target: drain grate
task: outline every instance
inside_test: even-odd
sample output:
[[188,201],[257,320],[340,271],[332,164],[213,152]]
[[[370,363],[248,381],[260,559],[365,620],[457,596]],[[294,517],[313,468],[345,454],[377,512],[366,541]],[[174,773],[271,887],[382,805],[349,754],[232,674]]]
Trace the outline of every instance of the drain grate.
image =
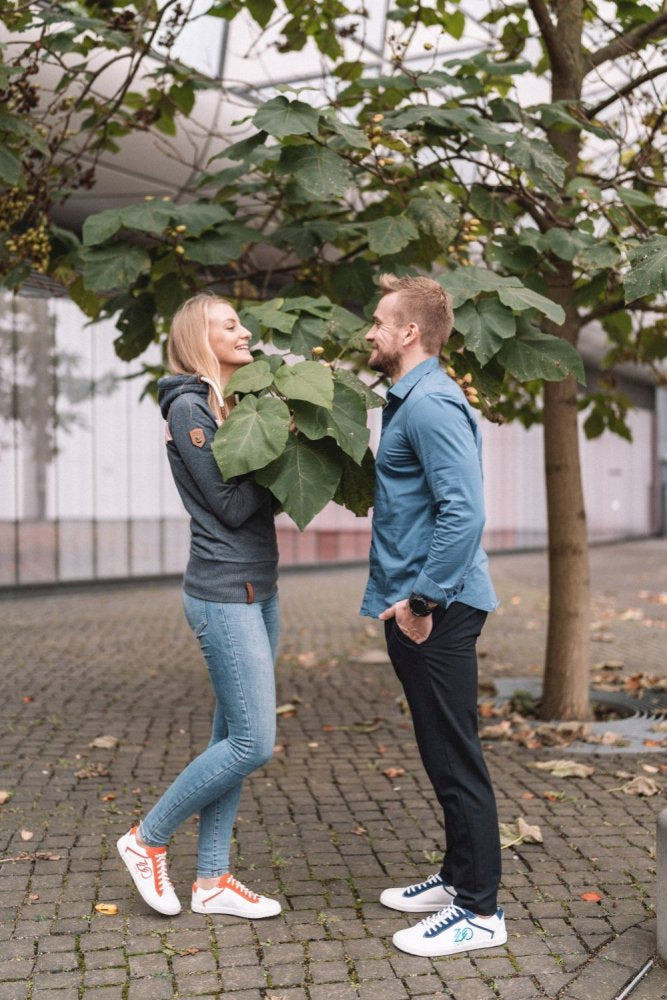
[[[568,753],[603,754],[664,752],[664,746],[647,746],[645,741],[661,742],[661,735],[652,730],[656,723],[667,718],[667,692],[649,689],[639,698],[634,698],[622,692],[610,692],[591,689],[590,694],[592,703],[615,709],[625,714],[619,719],[589,723],[591,733],[600,735],[610,731],[618,734],[628,744],[624,746],[586,743],[582,741],[574,741],[566,747]],[[507,701],[519,690],[528,692],[536,701],[542,694],[542,682],[540,678],[525,677],[521,678],[499,678],[495,680],[498,704]],[[565,748],[546,748],[556,749],[560,752]]]

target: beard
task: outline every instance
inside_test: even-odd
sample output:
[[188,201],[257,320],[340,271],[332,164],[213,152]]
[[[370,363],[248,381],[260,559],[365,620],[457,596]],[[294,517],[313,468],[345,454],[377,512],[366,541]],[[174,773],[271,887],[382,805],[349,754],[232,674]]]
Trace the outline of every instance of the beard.
[[371,370],[380,372],[390,377],[394,376],[399,372],[401,363],[401,358],[399,353],[395,351],[382,351],[375,347],[368,361],[368,365]]

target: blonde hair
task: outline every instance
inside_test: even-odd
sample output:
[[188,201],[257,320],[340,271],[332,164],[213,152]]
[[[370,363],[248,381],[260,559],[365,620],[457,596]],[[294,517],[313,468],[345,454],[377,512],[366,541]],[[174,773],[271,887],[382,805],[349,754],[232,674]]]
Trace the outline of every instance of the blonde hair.
[[211,305],[217,303],[229,304],[225,298],[209,293],[200,293],[187,300],[178,309],[171,320],[167,349],[168,363],[172,373],[196,375],[202,381],[209,385],[208,404],[216,420],[221,423],[226,414],[224,400],[220,385],[220,371],[218,361],[209,344],[209,325],[208,310]]
[[419,327],[423,349],[428,353],[437,355],[449,338],[453,325],[452,297],[435,280],[422,276],[400,278],[393,274],[381,274],[379,283],[382,294],[398,293],[394,314],[399,323],[415,322]]

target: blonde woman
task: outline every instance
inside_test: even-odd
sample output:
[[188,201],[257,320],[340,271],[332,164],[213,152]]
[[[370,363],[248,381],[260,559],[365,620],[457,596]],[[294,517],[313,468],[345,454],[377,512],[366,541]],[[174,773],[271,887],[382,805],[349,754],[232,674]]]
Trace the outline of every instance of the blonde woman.
[[190,908],[197,913],[226,913],[248,918],[269,917],[280,913],[280,902],[254,893],[229,872],[230,844],[244,778],[271,758],[275,740],[275,695],[274,668],[279,632],[279,610],[277,588],[277,551],[273,496],[249,479],[223,480],[210,448],[214,435],[234,401],[225,399],[225,386],[234,371],[253,360],[249,347],[251,336],[232,307],[222,298],[199,294],[184,303],[173,318],[167,352],[172,375],[160,380],[158,398],[166,424],[167,452],[177,488],[191,519],[191,549],[183,585],[184,612],[204,654],[216,702],[209,747],[184,769],[140,823],[119,839],[117,847],[144,902],[162,914],[175,915],[182,908],[167,872],[166,846],[177,827],[196,812],[200,815],[197,871]]

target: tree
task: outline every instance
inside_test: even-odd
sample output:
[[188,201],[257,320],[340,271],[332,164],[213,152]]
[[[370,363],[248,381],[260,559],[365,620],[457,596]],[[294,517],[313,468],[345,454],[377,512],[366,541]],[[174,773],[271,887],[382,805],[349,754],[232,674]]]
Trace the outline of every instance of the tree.
[[[225,474],[251,471],[271,488],[301,525],[331,496],[360,512],[368,502],[369,456],[360,437],[362,402],[375,403],[343,364],[362,364],[359,313],[374,298],[378,271],[432,271],[455,298],[455,330],[444,359],[487,419],[544,422],[549,528],[550,608],[542,713],[547,717],[586,718],[588,706],[588,575],[585,518],[578,453],[577,412],[586,411],[585,430],[592,437],[607,429],[629,435],[624,419],[629,403],[615,388],[612,365],[622,359],[656,365],[667,355],[663,293],[667,284],[667,239],[663,234],[664,118],[657,82],[666,71],[656,43],[667,32],[667,14],[645,3],[607,3],[615,17],[606,22],[600,5],[580,0],[493,5],[475,23],[489,36],[478,54],[437,55],[441,37],[460,39],[470,16],[455,0],[397,0],[391,12],[390,72],[372,76],[340,43],[363,28],[363,11],[351,20],[338,0],[288,5],[282,47],[296,51],[312,38],[328,59],[331,96],[316,107],[289,90],[259,106],[243,136],[194,181],[189,205],[148,202],[88,218],[80,245],[72,236],[50,265],[90,314],[118,314],[120,356],[135,357],[164,332],[163,319],[196,287],[218,287],[237,300],[247,321],[278,355],[259,352],[255,364],[239,374],[236,388],[244,397],[219,436],[244,435],[250,459],[242,469],[220,459]],[[582,328],[600,321],[609,337],[608,378],[583,389],[583,366],[575,348]],[[247,5],[261,27],[286,8],[271,0]],[[209,12],[232,20],[243,5],[237,0],[225,0]],[[604,72],[605,94],[589,98],[585,81]],[[300,506],[295,483],[307,484],[312,503]],[[549,85],[550,100],[535,101],[533,89]],[[430,66],[412,61],[415,49],[430,58]],[[288,434],[290,411],[299,434]],[[305,358],[292,366],[289,353]]]

